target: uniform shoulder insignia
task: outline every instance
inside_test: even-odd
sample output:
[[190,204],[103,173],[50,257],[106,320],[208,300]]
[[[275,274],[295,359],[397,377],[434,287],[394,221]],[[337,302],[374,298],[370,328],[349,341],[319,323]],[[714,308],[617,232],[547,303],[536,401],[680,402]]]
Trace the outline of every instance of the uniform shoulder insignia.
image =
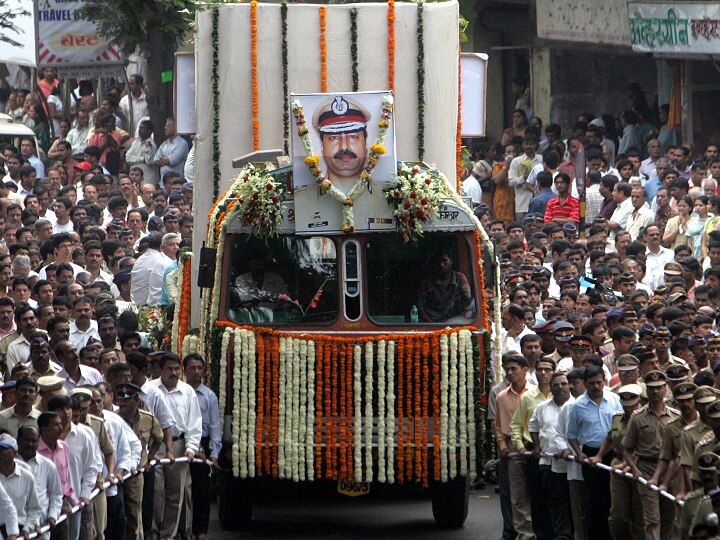
[[692,422],[683,428],[684,431],[689,431],[693,429],[697,426],[697,420]]
[[679,416],[681,414],[679,410],[677,408],[668,406],[666,407],[669,413],[675,416]]
[[694,490],[690,492],[686,495],[685,500],[699,498],[703,496],[704,494],[704,490],[702,489],[697,489],[699,490]]
[[715,440],[715,436],[714,432],[710,432],[701,438],[696,444],[696,446],[698,446],[710,443],[714,441]]

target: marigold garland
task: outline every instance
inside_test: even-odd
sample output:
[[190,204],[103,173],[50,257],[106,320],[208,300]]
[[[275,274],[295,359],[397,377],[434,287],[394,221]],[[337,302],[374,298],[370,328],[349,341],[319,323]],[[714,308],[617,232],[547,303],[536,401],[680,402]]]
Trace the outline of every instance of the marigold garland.
[[397,416],[398,420],[397,441],[397,479],[399,483],[403,483],[404,479],[404,420],[405,416],[404,409],[404,392],[405,349],[405,339],[401,338],[397,340],[397,373],[396,377],[397,383]]
[[251,26],[251,74],[252,96],[252,124],[253,146],[253,151],[257,151],[261,149],[260,142],[259,96],[259,88],[258,49],[257,0],[251,2],[250,16]]
[[[322,420],[325,415],[324,399],[328,384],[324,376],[323,366],[324,366],[323,358],[325,343],[321,341],[317,343],[315,350],[315,371],[316,369],[315,379],[317,382],[315,396],[315,412],[314,433],[321,434],[323,430]],[[314,444],[314,478],[319,480],[322,476],[322,444]]]
[[[422,462],[423,466],[422,475],[422,483],[424,487],[428,487],[428,472],[429,474],[428,449],[429,417],[429,399],[431,388],[424,388],[422,392],[422,423],[423,433],[421,449],[422,451]],[[430,349],[430,343],[431,339],[427,335],[423,339],[423,364],[422,368],[423,374],[423,381],[427,384],[431,381],[429,368],[431,360]]]
[[483,245],[481,239],[480,232],[476,229],[474,232],[476,246],[478,270],[479,305],[484,307],[481,319],[481,324],[483,329],[490,331],[490,326],[489,322],[490,318],[488,310],[488,305],[486,299],[486,295],[484,275],[483,254]]
[[358,36],[357,19],[358,11],[355,7],[350,10],[350,23],[351,42],[350,46],[351,60],[352,86],[353,92],[357,92],[359,88],[358,53]]
[[422,407],[420,382],[421,380],[422,345],[423,337],[421,342],[416,342],[414,354],[414,386],[413,393],[415,437],[415,449],[414,453],[415,457],[415,462],[414,477],[416,481],[421,481],[422,477]]
[[388,30],[388,86],[391,91],[394,91],[395,75],[395,0],[388,0],[388,14],[387,18]]
[[320,22],[320,46],[321,88],[322,93],[328,93],[327,67],[327,52],[326,29],[327,8],[325,6],[321,6],[319,10]]
[[[273,384],[272,399],[272,415],[273,419],[272,426],[272,442],[279,441],[279,424],[280,412],[279,408],[280,402],[280,351],[280,336],[273,336],[272,345],[272,349],[273,353],[271,358],[273,366],[271,379]],[[279,473],[278,459],[279,449],[277,444],[273,444],[271,452],[272,474],[274,478],[279,478]]]
[[413,420],[414,422],[413,397],[413,381],[414,353],[416,340],[406,340],[406,360],[405,364],[406,368],[406,405],[405,410],[409,421],[406,445],[410,447],[405,456],[406,477],[408,481],[413,481],[413,459],[416,454],[417,449],[414,445],[414,428],[411,433],[411,428],[414,427]]

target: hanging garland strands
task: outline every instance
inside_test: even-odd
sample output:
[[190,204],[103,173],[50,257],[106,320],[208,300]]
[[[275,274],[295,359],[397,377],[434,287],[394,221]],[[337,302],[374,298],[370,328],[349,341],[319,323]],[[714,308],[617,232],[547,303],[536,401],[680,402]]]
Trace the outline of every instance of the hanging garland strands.
[[289,75],[288,54],[288,34],[287,16],[288,10],[287,1],[283,0],[281,4],[281,24],[282,46],[282,58],[283,92],[282,96],[283,124],[283,129],[284,149],[285,155],[289,155],[289,148],[290,126],[289,112],[287,100],[289,93],[289,84],[288,79]]
[[251,3],[250,17],[251,23],[251,74],[252,96],[252,123],[253,151],[260,151],[260,129],[259,108],[258,55],[258,37],[257,14],[257,1],[253,0]]
[[388,0],[388,15],[387,19],[388,27],[388,88],[392,91],[394,91],[395,74],[395,0]]
[[220,156],[219,133],[220,128],[219,115],[220,106],[219,79],[219,9],[215,5],[212,12],[212,29],[211,33],[212,49],[212,55],[211,82],[213,101],[212,159],[213,165],[213,199],[217,200],[219,193],[220,178],[221,174],[220,169]]
[[327,10],[326,6],[321,6],[319,11],[320,19],[320,55],[321,77],[321,93],[328,93],[327,68],[327,47],[326,34],[327,14]]
[[358,12],[356,8],[350,9],[350,20],[351,24],[350,28],[351,34],[351,43],[350,47],[351,59],[352,86],[353,92],[359,91],[358,51],[358,35],[357,20]]
[[417,27],[417,89],[418,131],[417,137],[418,143],[418,160],[423,162],[425,151],[425,69],[424,65],[425,61],[424,36],[424,1],[419,1],[416,9]]
[[463,147],[462,144],[462,87],[461,78],[462,72],[460,68],[460,57],[458,53],[458,74],[457,89],[458,101],[457,120],[456,143],[456,189],[459,190],[462,180],[463,167],[462,152]]

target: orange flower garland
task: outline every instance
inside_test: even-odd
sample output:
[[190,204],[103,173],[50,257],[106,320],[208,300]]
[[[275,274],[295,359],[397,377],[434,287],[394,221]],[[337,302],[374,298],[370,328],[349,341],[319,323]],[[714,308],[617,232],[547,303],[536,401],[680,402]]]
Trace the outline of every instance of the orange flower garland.
[[439,346],[439,335],[432,335],[432,356],[433,368],[432,372],[433,412],[433,435],[434,471],[434,480],[439,481],[441,477],[441,452],[440,448],[441,442],[440,431],[440,412],[441,408],[440,403],[440,369]]
[[184,340],[190,327],[191,299],[192,274],[191,269],[191,254],[185,256],[183,264],[183,270],[180,296],[177,300],[179,303],[178,321],[176,323],[178,326],[178,334],[177,341],[178,353],[181,353]]
[[259,108],[258,64],[258,38],[257,15],[257,0],[251,2],[250,18],[251,24],[251,70],[252,92],[252,119],[253,141],[253,151],[260,151],[260,131]]
[[322,448],[319,442],[322,438],[323,401],[323,392],[324,388],[323,377],[323,342],[317,342],[315,349],[315,376],[316,386],[315,397],[315,410],[314,433],[317,437],[317,442],[314,443],[314,471],[316,480],[322,478]]
[[394,91],[395,74],[395,0],[388,0],[388,17],[387,15],[388,23],[388,88],[392,91]]
[[320,19],[320,55],[321,77],[321,92],[326,93],[328,92],[327,70],[327,47],[326,34],[327,10],[326,6],[321,6],[319,11]]
[[[395,359],[387,359],[396,363],[396,385],[397,449],[394,481],[398,483],[414,481],[428,486],[430,465],[428,443],[433,443],[433,477],[439,481],[441,474],[440,445],[440,361],[439,344],[440,336],[452,334],[464,330],[477,331],[471,327],[457,327],[420,335],[391,334],[382,336],[348,337],[312,336],[316,344],[315,429],[315,478],[354,480],[354,444],[363,442],[354,440],[353,427],[354,405],[354,345],[390,339],[395,342]],[[215,325],[253,331],[257,337],[258,372],[257,391],[263,395],[258,397],[257,409],[256,448],[262,449],[262,468],[258,467],[258,476],[267,475],[278,477],[277,459],[278,455],[279,403],[279,341],[282,336],[296,339],[298,335],[273,329],[244,326],[226,321],[218,321]],[[433,440],[429,441],[429,422],[433,422]],[[480,364],[487,361],[481,352]],[[321,448],[325,441],[325,453]]]
[[490,318],[486,298],[486,294],[484,278],[483,255],[483,247],[479,231],[475,230],[474,233],[475,238],[478,264],[478,270],[479,304],[483,310],[481,321],[482,328],[490,331],[490,326],[489,322]]
[[256,422],[255,445],[255,454],[256,468],[259,474],[262,475],[264,432],[265,410],[265,359],[264,342],[265,336],[261,334],[256,336],[257,365],[257,411]]

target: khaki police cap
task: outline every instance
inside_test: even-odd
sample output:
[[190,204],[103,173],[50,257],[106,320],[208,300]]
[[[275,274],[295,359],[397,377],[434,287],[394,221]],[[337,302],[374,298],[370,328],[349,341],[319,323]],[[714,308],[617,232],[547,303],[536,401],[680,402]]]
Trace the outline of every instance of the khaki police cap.
[[665,372],[668,378],[668,381],[675,382],[680,382],[686,380],[688,376],[690,371],[688,367],[681,364],[672,364],[666,368]]
[[65,379],[55,376],[44,376],[37,379],[38,387],[40,392],[48,392],[53,393],[56,395],[66,395],[66,392],[64,388]]
[[713,402],[717,397],[714,392],[712,388],[708,386],[701,386],[695,391],[694,396],[695,402],[699,404],[708,404]]
[[618,371],[631,371],[638,368],[640,363],[638,359],[634,356],[630,354],[623,354],[618,358],[617,363],[617,367]]
[[707,415],[711,418],[716,419],[720,418],[720,401],[716,398],[707,408]]
[[673,391],[673,395],[676,400],[681,400],[692,399],[696,390],[698,389],[697,385],[688,382],[684,382],[675,387]]
[[667,382],[667,377],[664,372],[658,370],[654,370],[647,373],[643,378],[643,382],[648,386],[664,386]]
[[698,458],[697,463],[697,467],[699,471],[717,471],[717,466],[720,461],[720,457],[716,454],[711,452],[701,454]]
[[642,393],[642,387],[637,384],[629,384],[625,385],[618,389],[618,395],[623,406],[632,406],[638,402]]

